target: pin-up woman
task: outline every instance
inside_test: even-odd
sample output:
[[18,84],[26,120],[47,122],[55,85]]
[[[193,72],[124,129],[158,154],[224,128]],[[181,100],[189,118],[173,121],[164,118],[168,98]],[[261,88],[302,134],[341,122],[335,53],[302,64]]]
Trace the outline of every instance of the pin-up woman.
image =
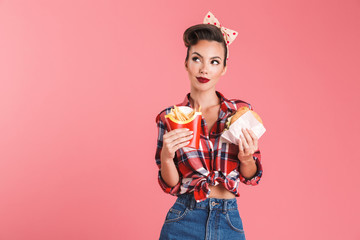
[[199,149],[185,147],[193,136],[192,132],[184,128],[167,131],[165,115],[170,113],[173,104],[159,113],[156,118],[158,132],[157,147],[155,157],[157,166],[159,167],[158,182],[163,191],[178,198],[168,211],[160,233],[160,240],[171,239],[183,240],[217,239],[221,240],[230,239],[245,239],[245,234],[236,199],[240,195],[238,190],[241,183],[248,185],[257,185],[262,175],[261,155],[258,146],[258,140],[253,131],[244,128],[238,145],[221,141],[220,136],[225,127],[227,117],[242,106],[246,106],[253,110],[253,108],[249,103],[239,99],[228,99],[220,92],[216,90],[216,85],[225,73],[227,68],[226,61],[229,55],[228,46],[236,37],[238,33],[221,25],[210,11],[205,17],[203,23],[192,26],[185,30],[183,38],[187,51],[185,62],[185,68],[188,73],[190,88],[183,101],[175,106],[188,106],[194,109],[201,107],[202,117]]

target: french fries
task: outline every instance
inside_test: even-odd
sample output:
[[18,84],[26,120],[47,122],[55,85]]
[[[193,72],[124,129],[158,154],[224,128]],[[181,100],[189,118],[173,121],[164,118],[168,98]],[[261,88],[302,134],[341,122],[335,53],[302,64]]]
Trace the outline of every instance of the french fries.
[[195,112],[199,112],[201,111],[201,106],[199,106],[199,110],[197,111],[194,109],[189,113],[188,114],[184,113],[175,105],[174,104],[174,108],[172,108],[170,113],[168,114],[171,115],[176,119],[174,120],[182,121],[186,121],[190,119],[194,116]]

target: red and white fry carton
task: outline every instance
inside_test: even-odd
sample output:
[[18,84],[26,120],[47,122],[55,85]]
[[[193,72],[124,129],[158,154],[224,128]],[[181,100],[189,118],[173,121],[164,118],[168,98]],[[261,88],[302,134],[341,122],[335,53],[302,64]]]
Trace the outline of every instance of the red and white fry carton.
[[[195,113],[190,119],[183,121],[182,121],[175,119],[172,113],[165,115],[165,120],[168,127],[168,131],[181,128],[187,128],[191,131],[193,131],[193,138],[191,138],[189,144],[184,147],[189,147],[197,149],[199,149],[200,136],[201,128],[202,113],[200,112],[195,112]],[[186,114],[188,114],[192,112],[194,110],[190,107],[186,106],[178,106],[177,108],[182,112]]]

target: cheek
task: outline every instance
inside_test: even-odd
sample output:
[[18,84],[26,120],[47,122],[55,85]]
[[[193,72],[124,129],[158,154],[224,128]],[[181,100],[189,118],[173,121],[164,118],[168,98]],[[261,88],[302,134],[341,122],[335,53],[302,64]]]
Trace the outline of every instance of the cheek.
[[221,75],[223,71],[223,68],[220,67],[216,70],[218,75]]
[[188,67],[189,73],[194,74],[198,72],[198,70],[196,66],[192,65],[191,65]]
[[188,67],[189,69],[193,69],[197,67],[195,63],[190,61],[189,63],[188,61]]

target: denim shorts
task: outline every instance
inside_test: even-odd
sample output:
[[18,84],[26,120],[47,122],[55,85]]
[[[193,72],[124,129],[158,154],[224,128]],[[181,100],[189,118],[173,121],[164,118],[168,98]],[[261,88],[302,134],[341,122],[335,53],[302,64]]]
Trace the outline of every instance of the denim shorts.
[[239,213],[236,198],[229,199],[209,198],[200,202],[196,202],[192,193],[185,193],[187,194],[178,195],[176,200],[169,210],[165,218],[165,221],[162,227],[159,240],[224,240],[228,239],[235,240],[245,240],[245,235],[242,220]]

